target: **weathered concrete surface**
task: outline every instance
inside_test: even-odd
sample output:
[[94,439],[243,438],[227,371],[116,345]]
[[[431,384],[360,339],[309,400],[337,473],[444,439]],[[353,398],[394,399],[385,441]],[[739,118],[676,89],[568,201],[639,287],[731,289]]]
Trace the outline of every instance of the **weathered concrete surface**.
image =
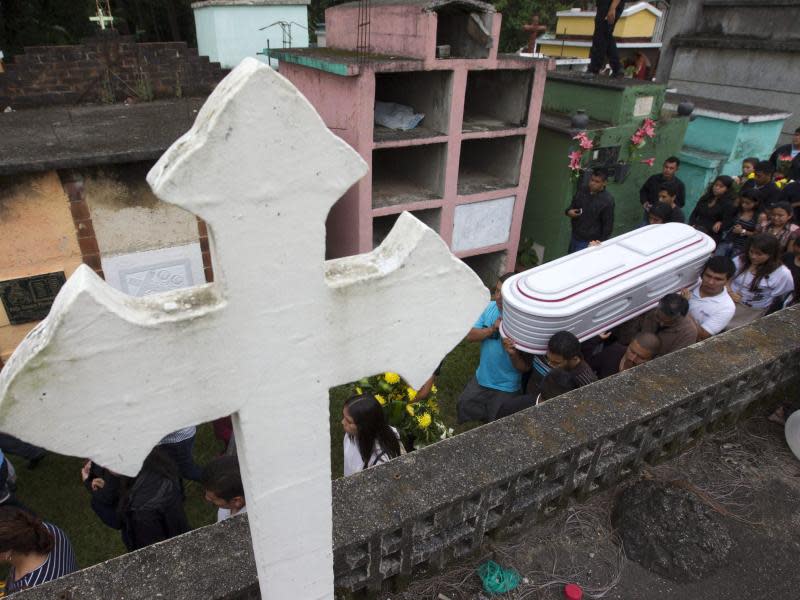
[[800,63],[797,59],[800,43],[796,23],[800,15],[800,2],[796,0],[771,0],[763,2],[747,2],[739,0],[674,0],[671,4],[663,41],[664,45],[658,67],[658,81],[666,81],[680,93],[716,98],[729,98],[739,102],[775,108],[794,113],[793,117],[785,122],[782,137],[784,142],[800,123],[800,96],[796,82],[800,80]]
[[[430,567],[478,549],[489,531],[519,532],[532,516],[546,516],[582,490],[566,477],[563,466],[575,463],[582,448],[600,448],[597,440],[624,440],[634,424],[640,424],[655,445],[640,443],[632,450],[643,459],[661,460],[666,454],[652,449],[669,443],[675,450],[692,439],[688,432],[671,434],[679,420],[671,406],[698,406],[707,419],[694,426],[698,435],[716,423],[732,420],[752,403],[786,385],[798,383],[800,355],[800,310],[798,306],[563,396],[558,400],[482,427],[349,478],[334,481],[334,550],[338,585],[364,586],[360,573],[373,585],[395,572]],[[255,579],[251,569],[232,579],[226,570],[247,566],[220,560],[234,546],[248,545],[246,530],[215,525],[134,553],[135,565],[150,565],[127,570],[124,557],[20,594],[20,600],[50,599],[63,590],[74,590],[81,600],[104,600],[110,596],[98,592],[108,579],[131,595],[123,598],[153,597],[153,589],[177,600],[196,598],[198,577],[215,576],[221,583],[204,595],[209,598],[236,598]],[[599,466],[592,476],[604,487],[638,468],[635,460],[626,467],[595,458]],[[170,566],[169,578],[159,580],[165,560]],[[542,505],[531,496],[547,492]],[[212,539],[218,544],[196,551]],[[228,585],[229,593],[214,591]]]
[[0,114],[0,175],[25,172],[131,162],[156,159],[178,138],[190,128],[204,99],[199,97],[128,105],[120,104],[31,109]]

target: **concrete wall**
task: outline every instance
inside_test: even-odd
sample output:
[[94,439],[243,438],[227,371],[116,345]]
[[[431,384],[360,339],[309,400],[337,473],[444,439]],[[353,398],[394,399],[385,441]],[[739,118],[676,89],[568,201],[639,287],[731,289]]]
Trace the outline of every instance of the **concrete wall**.
[[677,47],[669,79],[669,85],[681,93],[711,98],[723,98],[737,102],[792,112],[793,116],[785,121],[782,136],[785,140],[800,124],[800,61],[796,52],[775,52],[766,50],[760,51],[744,48],[695,47],[686,45]]
[[99,170],[84,177],[84,191],[91,215],[100,252],[103,257],[187,244],[198,241],[197,217],[174,205],[162,202],[152,193],[144,178],[151,164],[143,163]]
[[291,48],[307,47],[309,43],[307,0],[296,0],[291,4],[247,5],[243,3],[239,5],[217,5],[203,2],[193,5],[198,47],[200,54],[209,57],[212,61],[219,62],[223,68],[234,68],[244,57],[254,57],[266,63],[266,57],[258,54],[266,48],[284,48],[282,29],[278,24],[262,31],[259,30],[280,21],[291,23]]
[[[800,356],[800,310],[797,306],[562,396],[556,399],[333,483],[334,568],[337,587],[345,591],[378,590],[393,583],[402,586],[409,578],[478,551],[490,537],[518,533],[573,502],[615,485],[619,480],[636,475],[642,465],[658,463],[682,451],[707,432],[734,422],[760,402],[795,393],[800,376],[796,367]],[[199,588],[209,600],[253,600],[259,596],[246,515],[200,529],[17,594],[18,600],[49,600],[56,597],[96,600],[118,597],[120,590],[135,589],[137,598],[195,599]]]
[[680,93],[727,100],[791,112],[793,116],[785,122],[780,142],[787,141],[796,127],[800,126],[800,63],[797,59],[800,48],[796,24],[800,14],[800,2],[796,0],[766,0],[762,2],[748,2],[740,0],[672,0],[663,40],[662,56],[658,66],[657,81],[667,82]]
[[87,40],[78,45],[27,47],[25,52],[14,57],[14,62],[6,65],[6,73],[0,73],[0,107],[11,105],[14,109],[59,104],[92,103],[111,103],[131,97],[147,100],[158,98],[201,96],[209,94],[224,75],[218,64],[210,63],[207,57],[199,56],[196,49],[190,48],[183,42],[153,43],[135,43],[133,36],[120,36],[110,30],[104,36]]
[[[0,178],[0,281],[63,271],[68,278],[82,261],[69,200],[56,173],[52,172],[26,176]],[[0,302],[0,357],[5,362],[20,341],[39,321],[11,326],[2,304]]]

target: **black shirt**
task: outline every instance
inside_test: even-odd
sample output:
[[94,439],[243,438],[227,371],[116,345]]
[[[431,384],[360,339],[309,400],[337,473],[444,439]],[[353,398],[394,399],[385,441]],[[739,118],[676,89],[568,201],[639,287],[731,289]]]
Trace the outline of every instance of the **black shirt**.
[[591,194],[587,186],[583,186],[575,195],[567,211],[571,209],[582,209],[582,214],[572,220],[572,235],[577,239],[584,241],[605,241],[610,237],[613,229],[614,215],[614,199],[608,191],[604,190],[595,194]]
[[679,208],[685,206],[685,185],[681,180],[674,176],[669,181],[661,174],[656,174],[647,179],[640,189],[640,202],[643,206],[647,202],[653,204],[659,200],[658,196],[661,186],[668,181],[673,183],[676,187],[676,203]]
[[671,223],[685,223],[686,221],[685,215],[681,208],[676,204],[666,222]]
[[741,190],[754,189],[759,192],[759,198],[760,202],[759,206],[762,211],[770,209],[774,204],[782,199],[782,191],[778,188],[774,182],[770,182],[763,186],[758,187],[753,179],[751,179],[746,181]]
[[[776,169],[778,168],[778,159],[783,156],[791,156],[792,144],[787,144],[777,148],[770,157],[769,160]],[[800,154],[797,154],[791,161],[788,174],[788,178],[796,181],[800,180]]]

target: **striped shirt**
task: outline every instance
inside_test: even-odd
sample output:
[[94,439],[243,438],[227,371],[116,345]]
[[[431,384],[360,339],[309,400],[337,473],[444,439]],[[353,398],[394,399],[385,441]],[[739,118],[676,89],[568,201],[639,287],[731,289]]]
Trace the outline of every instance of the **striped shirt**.
[[183,428],[171,433],[161,439],[158,445],[177,443],[185,440],[195,435],[196,431],[196,426],[189,426],[191,427]]
[[43,564],[20,579],[15,580],[15,571],[12,565],[6,583],[6,595],[53,580],[77,570],[77,565],[74,552],[71,543],[62,530],[47,522],[43,523],[54,539],[54,545]]

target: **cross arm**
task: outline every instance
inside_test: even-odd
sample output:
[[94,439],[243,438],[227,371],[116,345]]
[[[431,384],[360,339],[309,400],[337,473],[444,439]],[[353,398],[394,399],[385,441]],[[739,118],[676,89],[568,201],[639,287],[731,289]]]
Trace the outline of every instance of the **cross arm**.
[[453,255],[439,236],[409,213],[403,213],[383,243],[371,253],[326,262],[326,278],[331,296],[329,320],[337,337],[330,345],[336,356],[327,357],[338,365],[337,380],[342,383],[389,369],[401,373],[412,386],[420,387],[442,359],[467,333],[488,300],[487,289],[473,271]]

